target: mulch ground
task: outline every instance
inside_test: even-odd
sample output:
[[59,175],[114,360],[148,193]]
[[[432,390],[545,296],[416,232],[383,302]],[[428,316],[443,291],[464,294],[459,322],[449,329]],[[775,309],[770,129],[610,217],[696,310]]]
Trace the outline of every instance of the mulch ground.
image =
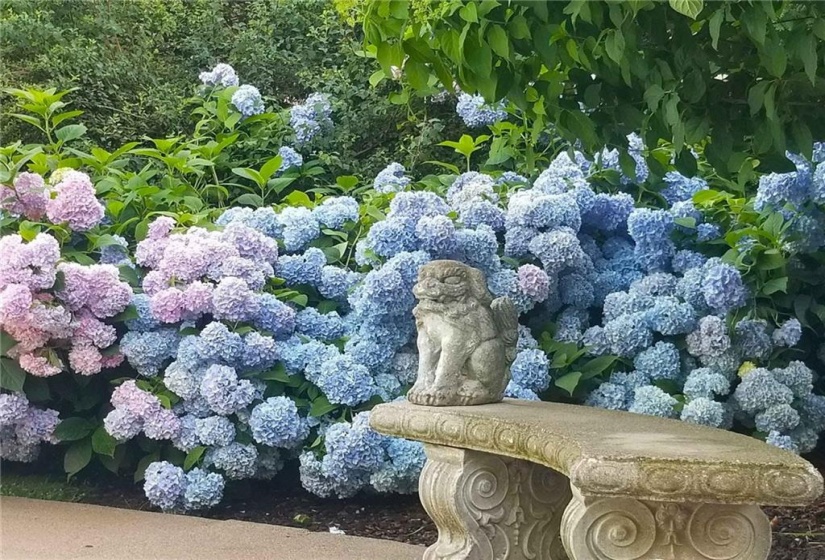
[[[321,499],[303,490],[297,478],[290,480],[285,473],[273,484],[258,481],[244,481],[233,483],[219,506],[199,515],[216,519],[230,519],[304,528],[313,531],[329,531],[331,527],[339,529],[350,535],[386,539],[421,545],[429,545],[437,540],[437,530],[419,503],[417,496],[403,496],[361,495],[347,500]],[[825,496],[816,503],[806,508],[766,508],[766,513],[772,521],[775,542],[769,560],[822,560],[825,556]],[[155,510],[144,497],[141,485],[125,485],[120,479],[106,480],[97,479],[94,483],[86,481],[80,502],[140,510]],[[821,452],[815,457],[806,457],[825,473],[825,452]]]

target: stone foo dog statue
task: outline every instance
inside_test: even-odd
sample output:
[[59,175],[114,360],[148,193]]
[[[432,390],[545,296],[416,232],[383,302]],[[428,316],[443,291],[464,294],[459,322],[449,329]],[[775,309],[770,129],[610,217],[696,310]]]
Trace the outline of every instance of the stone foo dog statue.
[[418,332],[419,368],[416,382],[407,395],[407,399],[414,404],[436,406],[475,405],[500,402],[510,377],[510,366],[515,358],[518,333],[518,315],[513,303],[507,296],[493,299],[487,287],[484,274],[479,270],[456,261],[436,260],[422,267],[413,292],[419,302],[414,311]]

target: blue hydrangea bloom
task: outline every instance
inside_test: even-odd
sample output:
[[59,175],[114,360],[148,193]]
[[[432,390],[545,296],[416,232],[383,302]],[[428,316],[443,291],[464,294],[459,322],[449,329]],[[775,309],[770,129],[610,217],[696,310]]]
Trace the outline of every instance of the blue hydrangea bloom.
[[259,91],[256,87],[249,85],[241,85],[232,96],[231,101],[237,110],[245,117],[263,113],[265,110],[264,102]]
[[585,405],[612,410],[625,410],[627,407],[627,391],[622,385],[610,382],[604,382],[591,392],[585,401]]
[[322,365],[318,376],[311,379],[323,392],[327,397],[330,403],[354,406],[368,400],[377,392],[368,369],[364,366],[357,363],[347,354],[328,361]]
[[796,427],[800,421],[799,413],[789,404],[779,404],[771,406],[755,415],[754,419],[756,428],[759,431],[767,433],[774,431],[785,432],[789,431]]
[[271,333],[275,336],[279,338],[291,335],[294,331],[296,314],[295,310],[279,300],[272,294],[258,294],[258,313],[253,319],[253,324],[257,327]]
[[631,358],[653,343],[653,335],[648,326],[645,314],[641,311],[620,316],[604,325],[604,336],[610,346],[611,352],[619,356]]
[[690,400],[684,407],[680,415],[680,420],[687,422],[717,428],[721,428],[725,421],[725,412],[724,405],[709,398],[700,397]]
[[511,374],[513,382],[518,385],[534,392],[540,392],[546,390],[549,386],[550,380],[548,359],[545,353],[539,349],[525,349],[519,351],[511,367]]
[[306,250],[303,254],[297,255],[284,255],[279,258],[278,265],[276,272],[283,279],[291,286],[306,285],[315,286],[320,282],[322,269],[327,263],[326,256],[322,250],[318,248],[313,247]]
[[182,506],[182,499],[185,487],[185,475],[182,469],[166,461],[150,463],[144,473],[144,491],[148,500],[154,505],[166,511],[176,510]]
[[254,445],[246,445],[235,442],[226,446],[213,448],[208,449],[204,457],[204,464],[224,471],[225,475],[231,479],[240,479],[251,478],[256,472],[256,466],[258,454],[257,450]]
[[324,314],[319,313],[315,308],[309,307],[299,312],[296,317],[296,332],[300,334],[326,342],[331,342],[343,337],[346,331],[346,326],[338,313],[334,311]]
[[295,403],[287,397],[280,396],[270,398],[255,407],[252,411],[249,422],[253,437],[256,442],[272,447],[291,448],[302,443],[309,433],[309,427],[305,419],[299,416]]
[[777,329],[772,334],[772,341],[778,346],[792,347],[798,343],[802,335],[802,327],[799,321],[795,318],[791,318],[786,321]]
[[769,444],[784,450],[799,454],[799,446],[790,436],[784,435],[777,431],[771,431],[765,441]]
[[290,124],[295,132],[297,146],[305,146],[320,137],[320,135],[331,130],[333,126],[331,118],[332,109],[329,97],[325,94],[314,93],[306,98],[304,103],[293,106],[290,112]]
[[230,367],[218,365],[211,365],[204,374],[200,388],[201,395],[215,413],[223,415],[231,414],[250,404],[255,397],[255,390],[249,380],[238,380],[235,370]]
[[186,474],[186,486],[183,497],[184,504],[184,508],[188,510],[194,510],[212,507],[218,504],[221,500],[223,496],[224,484],[224,479],[218,473],[211,473],[205,470],[198,468],[194,468]]
[[744,358],[763,360],[768,358],[773,348],[771,337],[768,333],[767,328],[767,324],[764,320],[746,319],[742,319],[734,326],[734,345]]
[[722,396],[727,395],[730,391],[730,381],[726,376],[719,372],[709,368],[698,368],[691,371],[686,378],[683,389],[683,393],[688,397],[692,399],[696,399],[703,398],[712,399],[716,396]]
[[199,78],[204,85],[211,86],[219,85],[226,87],[237,86],[239,82],[237,74],[233,67],[225,63],[219,63],[210,71],[200,73]]
[[318,206],[313,209],[312,213],[316,220],[322,225],[328,228],[335,229],[339,229],[348,221],[357,221],[359,216],[359,207],[358,203],[354,198],[345,196],[327,198]]
[[405,176],[406,171],[403,165],[393,161],[374,178],[373,186],[376,192],[384,194],[398,192],[403,190],[410,184],[411,180]]
[[145,294],[134,294],[132,298],[131,304],[135,307],[138,317],[134,319],[127,320],[125,323],[128,329],[131,331],[145,332],[153,330],[159,327],[160,323],[153,315],[151,309],[149,296]]
[[228,364],[234,363],[241,358],[243,351],[243,338],[238,334],[230,331],[226,325],[217,321],[213,321],[206,325],[202,330],[198,339],[197,348],[198,352],[203,360],[208,361],[222,361]]
[[641,386],[635,390],[633,401],[628,410],[636,413],[662,417],[667,418],[674,417],[675,413],[674,406],[677,402],[676,399],[659,388],[653,385]]
[[175,329],[161,329],[156,331],[144,332],[130,331],[124,334],[120,343],[120,350],[139,374],[144,376],[151,377],[156,375],[167,361],[175,356],[180,338]]
[[428,251],[436,257],[445,258],[455,255],[458,250],[458,240],[456,236],[456,229],[454,223],[446,216],[425,216],[420,219],[416,227],[416,235],[420,243],[421,248]]
[[679,377],[681,366],[679,351],[674,344],[668,342],[660,341],[638,354],[634,360],[634,367],[645,374],[653,380],[662,379],[675,379]]
[[663,179],[667,187],[660,193],[671,206],[677,202],[690,200],[697,192],[707,189],[707,182],[703,179],[698,177],[688,178],[677,171],[672,171],[665,174]]
[[792,361],[787,367],[774,369],[771,372],[775,379],[790,389],[796,398],[804,399],[810,395],[813,389],[814,372],[801,361]]
[[287,146],[284,146],[279,149],[278,154],[281,158],[281,164],[277,172],[279,175],[290,169],[302,167],[303,163],[303,156],[291,147]]
[[778,209],[788,203],[799,205],[807,198],[807,189],[805,183],[799,181],[796,171],[788,173],[770,173],[760,177],[757,193],[754,202],[754,207],[757,211],[761,211],[768,206]]
[[516,383],[514,380],[510,380],[505,389],[504,396],[510,398],[536,401],[540,400],[537,394],[533,391]]
[[702,292],[706,302],[711,308],[723,313],[738,308],[745,304],[747,296],[747,290],[743,283],[741,275],[737,269],[727,263],[717,263],[706,268],[702,284]]
[[783,404],[790,404],[793,400],[793,391],[775,379],[771,372],[765,369],[757,368],[748,372],[735,390],[733,395],[738,406],[745,412],[753,414],[763,411],[772,406]]
[[335,266],[325,266],[322,268],[320,281],[317,288],[323,297],[331,299],[346,299],[350,291],[363,277],[361,274],[342,268]]
[[459,116],[469,128],[478,128],[491,125],[507,118],[507,113],[504,109],[503,103],[492,104],[488,104],[481,95],[471,95],[461,92],[459,96],[456,108],[456,112]]
[[200,418],[195,420],[195,432],[197,437],[202,444],[208,446],[226,446],[233,442],[235,438],[235,427],[229,419],[223,416],[210,416],[205,418]]
[[295,252],[304,250],[313,241],[320,236],[320,224],[311,211],[308,208],[289,206],[282,209],[277,218],[283,227],[283,238],[284,248],[289,252]]

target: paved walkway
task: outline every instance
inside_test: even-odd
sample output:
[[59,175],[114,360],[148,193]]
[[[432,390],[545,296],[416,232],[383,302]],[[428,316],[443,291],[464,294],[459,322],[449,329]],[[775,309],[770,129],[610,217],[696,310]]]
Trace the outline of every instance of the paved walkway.
[[113,508],[100,506],[9,497],[1,497],[0,502],[0,559],[5,560],[63,560],[68,559],[145,560],[259,560],[420,560],[425,548],[391,541],[312,532],[301,529],[238,521],[225,521]]

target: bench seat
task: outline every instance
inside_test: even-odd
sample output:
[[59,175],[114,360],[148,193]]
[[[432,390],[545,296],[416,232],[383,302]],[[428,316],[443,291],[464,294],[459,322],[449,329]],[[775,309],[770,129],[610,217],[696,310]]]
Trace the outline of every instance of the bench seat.
[[428,549],[425,558],[459,560],[572,558],[576,560],[695,559],[753,560],[766,558],[770,548],[770,525],[759,505],[804,506],[822,494],[822,476],[802,458],[744,435],[655,417],[563,404],[506,399],[500,403],[479,406],[429,407],[397,402],[377,406],[371,413],[370,424],[378,432],[424,442],[428,460],[420,481],[421,501],[439,528],[439,542]]

